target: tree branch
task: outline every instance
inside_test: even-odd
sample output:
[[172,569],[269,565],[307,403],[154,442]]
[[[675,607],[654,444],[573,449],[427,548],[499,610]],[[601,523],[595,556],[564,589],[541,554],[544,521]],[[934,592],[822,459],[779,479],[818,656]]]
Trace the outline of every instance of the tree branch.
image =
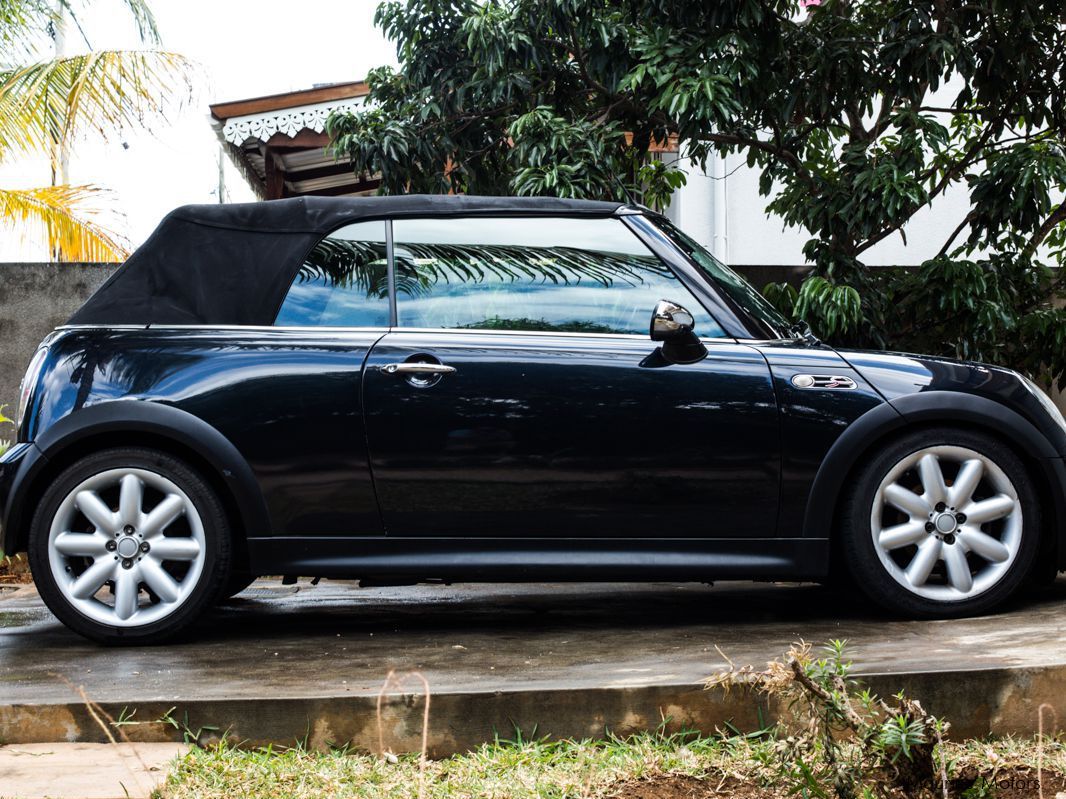
[[924,111],[926,112],[956,114],[969,114],[982,113],[989,110],[985,107],[967,108],[961,109],[949,107],[931,106],[923,106],[918,107],[916,110],[920,112]]
[[945,242],[935,257],[940,258],[946,255],[950,247],[955,240],[970,223],[973,217],[973,211],[967,214]]
[[852,141],[860,141],[867,142],[872,141],[872,137],[862,123],[862,118],[857,108],[852,106],[845,109],[845,114],[848,121],[848,127]]
[[848,701],[842,681],[836,685],[840,698],[839,700],[828,691],[815,683],[807,674],[802,663],[792,656],[789,660],[789,665],[796,679],[807,691],[820,699],[828,706],[838,709],[850,728],[860,737],[867,733],[867,726]]
[[1028,242],[1022,252],[1022,257],[1031,257],[1056,226],[1066,221],[1066,202],[1061,202],[1048,217]]
[[887,94],[882,96],[882,100],[879,112],[877,117],[868,133],[867,141],[872,142],[881,136],[888,128],[891,124],[892,120],[892,115],[897,99],[896,94]]
[[572,25],[567,27],[569,27],[570,41],[569,45],[564,45],[560,42],[555,42],[560,45],[565,47],[569,50],[583,77],[587,83],[602,94],[607,100],[615,95],[603,84],[594,78],[589,71],[586,62],[584,52],[580,44],[580,40],[575,31]]
[[[955,164],[945,170],[940,180],[928,194],[923,202],[910,204],[900,222],[888,226],[856,246],[855,255],[860,254],[899,230],[913,215],[921,206],[926,204],[938,196],[952,183],[959,178],[964,170],[980,159],[979,153],[987,144],[993,133],[993,126],[989,125],[977,140]],[[921,183],[931,179],[935,176],[935,166],[921,179]]]
[[816,184],[808,171],[796,154],[782,146],[776,146],[772,143],[755,138],[744,137],[733,134],[714,133],[701,137],[709,141],[743,147],[751,147],[775,156],[790,163],[794,168],[797,174],[812,189],[816,188]]

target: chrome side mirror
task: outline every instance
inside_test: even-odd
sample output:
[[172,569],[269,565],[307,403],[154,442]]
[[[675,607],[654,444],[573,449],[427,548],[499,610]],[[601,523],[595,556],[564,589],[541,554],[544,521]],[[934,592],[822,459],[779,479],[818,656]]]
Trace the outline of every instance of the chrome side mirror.
[[667,341],[685,336],[687,334],[692,334],[694,329],[694,320],[692,314],[682,306],[669,300],[660,300],[656,305],[652,315],[650,329],[650,336],[653,341]]
[[707,350],[694,331],[694,319],[691,313],[680,304],[664,299],[657,303],[652,314],[650,326],[650,339],[663,342],[662,355],[668,363],[694,363],[707,356]]

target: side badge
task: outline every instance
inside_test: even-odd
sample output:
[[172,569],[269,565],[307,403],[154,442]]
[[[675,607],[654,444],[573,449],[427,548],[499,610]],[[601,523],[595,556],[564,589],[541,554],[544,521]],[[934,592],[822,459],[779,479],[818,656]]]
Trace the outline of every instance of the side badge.
[[791,382],[796,388],[805,389],[828,389],[851,390],[856,389],[856,384],[854,380],[845,376],[797,374],[791,378]]

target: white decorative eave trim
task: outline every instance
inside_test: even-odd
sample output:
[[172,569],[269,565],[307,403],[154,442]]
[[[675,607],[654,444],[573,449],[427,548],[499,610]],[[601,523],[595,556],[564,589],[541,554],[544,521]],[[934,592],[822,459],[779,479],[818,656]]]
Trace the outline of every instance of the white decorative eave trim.
[[265,142],[279,132],[294,138],[301,130],[308,129],[320,134],[324,129],[326,120],[332,112],[359,109],[364,103],[363,97],[293,107],[288,109],[234,117],[226,120],[222,127],[222,137],[229,143],[239,147],[252,138]]

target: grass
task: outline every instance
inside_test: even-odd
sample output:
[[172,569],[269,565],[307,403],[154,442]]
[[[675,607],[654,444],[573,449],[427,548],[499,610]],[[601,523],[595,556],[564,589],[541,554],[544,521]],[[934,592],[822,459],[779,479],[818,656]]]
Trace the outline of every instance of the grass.
[[[616,795],[624,783],[676,774],[704,779],[709,790],[722,784],[729,795],[785,796],[772,763],[786,741],[778,737],[705,737],[648,733],[624,740],[547,742],[543,741],[500,742],[483,746],[471,753],[422,764],[418,755],[385,758],[342,751],[314,752],[301,748],[244,750],[225,743],[192,752],[180,760],[157,795],[163,799],[210,799],[239,796],[248,799],[317,799],[321,797],[391,799],[422,797],[429,799],[534,799],[595,798]],[[972,741],[944,744],[942,751],[951,779],[968,772],[993,780],[996,774],[1028,770],[1036,774],[1039,752],[1035,740],[1007,738],[996,741]],[[1043,771],[1066,774],[1066,747],[1061,740],[1043,742]],[[976,795],[952,791],[953,796]],[[935,785],[930,794],[941,793]]]
[[[1017,799],[1066,791],[1066,746],[1061,738],[970,740],[955,743],[941,736],[950,727],[901,693],[884,702],[851,677],[845,641],[832,641],[817,650],[801,641],[763,670],[733,666],[708,680],[708,689],[750,690],[773,699],[787,711],[773,725],[745,735],[731,726],[715,735],[683,732],[668,734],[666,719],[659,730],[621,739],[607,735],[603,740],[563,741],[523,738],[484,745],[469,753],[429,762],[423,755],[396,756],[335,750],[318,753],[300,745],[289,748],[244,749],[228,741],[192,752],[178,763],[157,795],[162,799],[210,799],[239,796],[249,799],[310,799],[320,797],[380,799],[456,799],[474,797],[493,799],[706,799],[723,795],[739,799],[950,799]],[[1045,709],[1055,718],[1050,706],[1041,706],[1037,729],[1045,730]],[[391,672],[382,692],[394,685]]]
[[160,794],[168,799],[202,797],[371,797],[381,799],[419,796],[420,784],[426,797],[507,797],[512,798],[601,796],[618,781],[672,773],[702,777],[717,773],[731,773],[744,764],[753,764],[747,745],[691,736],[643,734],[626,740],[584,741],[503,741],[483,746],[471,753],[422,764],[418,755],[385,758],[364,754],[351,754],[341,750],[313,753],[302,748],[242,750],[225,743],[189,753],[170,775]]
[[968,768],[980,771],[1005,770],[1035,770],[1041,766],[1041,750],[1043,769],[1066,775],[1066,743],[1061,736],[1045,740],[1042,744],[1031,738],[1008,736],[1000,739],[978,740],[973,739],[957,743],[946,743],[944,755],[950,770],[957,772]]

